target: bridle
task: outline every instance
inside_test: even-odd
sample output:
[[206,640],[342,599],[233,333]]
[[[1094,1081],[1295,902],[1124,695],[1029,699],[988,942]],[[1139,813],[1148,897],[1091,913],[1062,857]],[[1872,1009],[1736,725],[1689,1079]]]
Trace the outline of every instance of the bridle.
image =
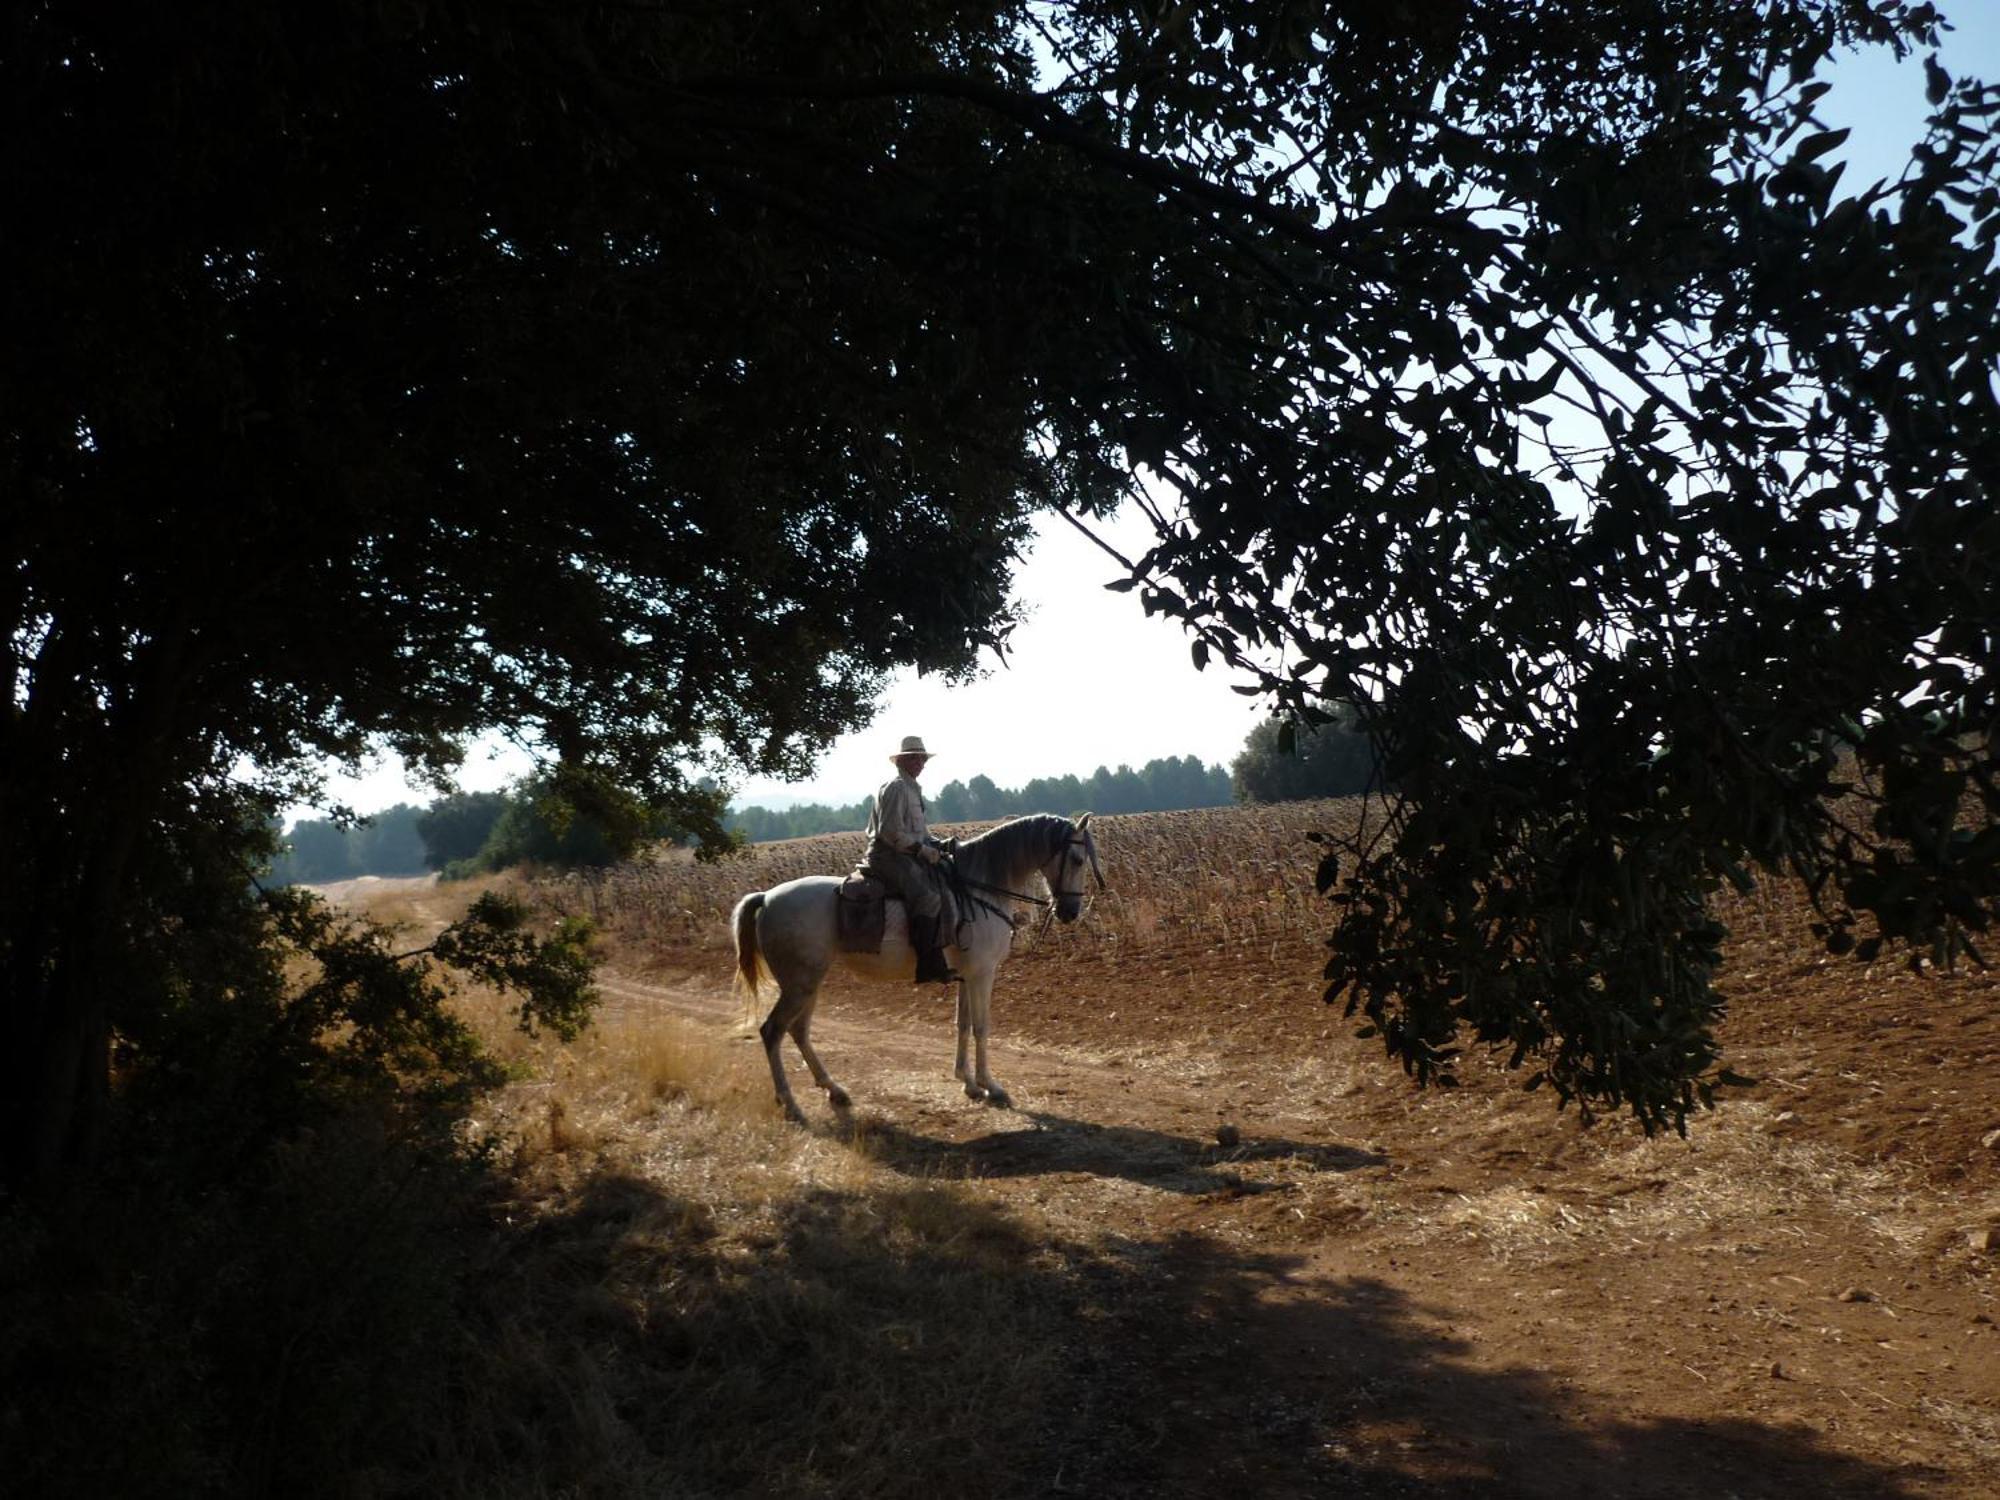
[[[1024,892],[1020,892],[955,875],[955,879],[964,886],[1049,908],[1049,916],[1053,917],[1055,904],[1065,895],[1075,895],[1080,902],[1083,894],[1081,889],[1074,893],[1058,890],[1050,897],[1046,898]],[[1073,832],[1058,849],[1059,853],[1080,845],[1085,849],[1091,870],[1100,890],[1107,889],[1096,856],[1093,841],[1087,829]],[[998,915],[1006,916],[986,903],[980,902]]]

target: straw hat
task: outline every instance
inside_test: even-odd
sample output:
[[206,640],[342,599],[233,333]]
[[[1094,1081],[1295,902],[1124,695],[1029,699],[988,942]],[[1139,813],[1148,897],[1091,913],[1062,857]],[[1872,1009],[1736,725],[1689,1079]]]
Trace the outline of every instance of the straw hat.
[[900,750],[892,754],[890,758],[894,760],[911,755],[919,756],[929,759],[931,753],[927,751],[921,736],[905,736],[902,741]]

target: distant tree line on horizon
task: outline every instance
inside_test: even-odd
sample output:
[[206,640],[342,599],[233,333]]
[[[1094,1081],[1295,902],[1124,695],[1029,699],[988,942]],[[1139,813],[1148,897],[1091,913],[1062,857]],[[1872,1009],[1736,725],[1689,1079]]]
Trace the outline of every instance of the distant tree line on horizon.
[[367,875],[395,877],[438,871],[448,878],[463,878],[524,863],[574,867],[610,864],[628,856],[640,842],[675,832],[627,797],[596,795],[555,773],[529,778],[508,791],[457,793],[423,807],[401,803],[348,825],[329,819],[300,820],[286,835],[266,878],[271,885],[320,884]]
[[[353,824],[314,818],[295,823],[269,873],[270,884],[320,884],[363,876],[404,877],[435,870],[456,879],[523,863],[565,866],[613,864],[649,838],[672,837],[675,831],[634,806],[584,797],[544,775],[506,791],[453,794],[426,807],[400,803]],[[1336,714],[1333,722],[1316,730],[1296,725],[1289,735],[1277,717],[1258,724],[1227,769],[1190,756],[1153,759],[1139,768],[1099,766],[1091,775],[1034,778],[1017,788],[1002,788],[984,773],[946,783],[928,798],[931,818],[936,823],[978,822],[1043,811],[1137,813],[1357,794],[1367,788],[1374,762],[1369,744],[1348,715]],[[814,803],[774,809],[756,805],[729,809],[724,825],[746,844],[864,829],[871,797],[841,806]]]
[[[1220,765],[1206,766],[1195,756],[1154,759],[1135,771],[1130,765],[1100,766],[1088,777],[1069,775],[1031,779],[1017,788],[1002,788],[984,773],[946,783],[926,797],[931,821],[939,824],[999,819],[1034,812],[1146,812],[1224,805],[1234,798],[1231,774]],[[780,809],[752,806],[731,809],[724,824],[753,843],[865,828],[872,794],[848,805],[804,804]]]

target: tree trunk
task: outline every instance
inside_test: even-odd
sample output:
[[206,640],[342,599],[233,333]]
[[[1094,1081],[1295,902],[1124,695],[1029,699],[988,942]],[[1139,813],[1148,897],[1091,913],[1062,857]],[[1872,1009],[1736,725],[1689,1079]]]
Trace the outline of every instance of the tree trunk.
[[[50,883],[76,892],[72,909],[38,931],[10,933],[10,998],[17,1043],[6,1067],[5,1135],[0,1138],[0,1171],[10,1186],[43,1195],[54,1191],[92,1159],[101,1137],[108,1102],[110,1051],[109,986],[114,980],[120,896],[138,830],[130,823],[107,830],[109,837],[76,880]],[[38,861],[39,873],[47,880],[52,861]]]
[[[34,691],[6,728],[4,761],[9,780],[0,797],[0,856],[19,885],[0,907],[0,980],[11,1043],[0,1066],[0,1180],[18,1190],[50,1194],[91,1161],[101,1141],[109,1101],[112,992],[120,977],[134,857],[154,818],[162,789],[173,783],[178,757],[167,751],[184,665],[186,629],[177,625],[124,657],[127,688],[107,714],[88,702],[76,686],[86,678],[64,632],[51,628],[34,673]],[[99,666],[97,681],[114,676]]]

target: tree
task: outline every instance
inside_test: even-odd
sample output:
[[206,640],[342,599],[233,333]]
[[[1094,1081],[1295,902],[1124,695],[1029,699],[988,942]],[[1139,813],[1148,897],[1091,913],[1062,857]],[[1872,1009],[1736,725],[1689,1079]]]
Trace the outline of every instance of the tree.
[[1093,773],[1085,788],[1085,805],[1103,812],[1116,813],[1136,810],[1142,802],[1142,793],[1138,775],[1127,765],[1121,764],[1116,770],[1100,765]]
[[990,819],[1005,816],[1009,810],[1005,796],[991,778],[981,773],[970,777],[965,788],[965,817],[976,820]]
[[510,800],[507,792],[458,793],[435,800],[417,819],[417,829],[424,848],[424,861],[430,868],[442,870],[448,865],[474,858],[479,852]]
[[569,868],[602,867],[628,859],[645,843],[673,836],[677,830],[672,811],[649,805],[607,777],[569,765],[532,778],[514,788],[469,867],[492,871],[523,864]]
[[419,831],[420,809],[407,804],[398,804],[359,820],[301,819],[282,840],[283,849],[271,863],[266,878],[275,885],[333,882],[364,874],[397,876],[421,874],[426,868],[424,843]]
[[1058,777],[1032,779],[1019,790],[1018,799],[1021,811],[1053,811],[1070,814],[1089,809],[1087,794],[1083,783],[1074,773]]
[[1127,425],[1128,453],[1170,500],[1133,580],[1147,604],[1192,628],[1196,661],[1227,660],[1304,725],[1351,701],[1395,791],[1387,819],[1321,863],[1337,916],[1328,986],[1418,1079],[1445,1078],[1469,1039],[1584,1109],[1629,1106],[1648,1128],[1683,1122],[1718,1081],[1715,892],[1786,872],[1807,883],[1830,951],[1868,958],[1897,943],[1916,967],[1972,957],[2000,896],[1995,670],[2000,663],[2000,453],[1997,90],[1926,60],[1931,130],[1898,180],[1843,185],[1838,131],[1817,116],[1828,56],[1853,41],[1935,47],[1940,16],[1930,4],[1449,4],[1366,21],[1338,10],[1182,14],[1142,40],[1076,27],[1063,52],[1120,137],[1199,165],[1173,188],[1214,206],[1212,253],[1263,290],[1227,333],[1300,351],[1285,365],[1229,345],[1214,315],[1171,346],[1190,398],[1166,416]]
[[1357,795],[1373,789],[1377,779],[1374,749],[1354,710],[1337,705],[1326,723],[1301,731],[1295,722],[1274,716],[1258,724],[1246,738],[1244,750],[1231,764],[1232,790],[1241,801],[1266,802]]
[[[852,4],[848,6],[219,5],[198,14],[52,0],[19,17],[0,56],[6,348],[0,415],[10,566],[0,600],[9,708],[0,723],[0,973],[12,1043],[0,1065],[0,1158],[7,1177],[54,1176],[85,1155],[107,1100],[110,1048],[176,992],[126,984],[194,853],[243,881],[264,816],[312,789],[314,764],[383,744],[443,779],[471,733],[503,728],[721,848],[723,796],[700,773],[794,773],[866,710],[891,665],[961,674],[1009,631],[1006,576],[1037,505],[1087,521],[1136,488],[1160,533],[1127,582],[1299,718],[1353,700],[1400,795],[1392,839],[1351,855],[1338,886],[1336,975],[1419,1077],[1447,1069],[1460,1029],[1540,1062],[1565,1094],[1676,1121],[1714,1072],[1711,889],[1755,866],[1804,872],[1844,943],[1857,916],[1949,957],[1990,917],[2000,865],[1994,837],[1953,823],[1962,794],[1992,823],[1994,204],[1991,91],[1931,66],[1937,128],[1903,180],[1841,196],[1813,73],[1845,43],[1935,44],[1934,9],[1897,0],[1467,0],[1417,7]],[[1871,801],[1857,824],[1833,809],[1847,743]]]
[[963,782],[955,780],[945,784],[930,800],[931,810],[935,820],[941,822],[954,822],[970,820],[968,790]]
[[[1069,361],[1077,299],[1105,300],[1040,249],[1068,220],[1019,215],[1020,202],[1060,203],[1078,171],[1051,148],[1003,140],[967,105],[747,100],[702,79],[955,68],[1000,88],[1023,80],[1027,50],[1010,15],[900,4],[817,16],[722,8],[685,27],[670,12],[631,8],[222,5],[190,23],[155,11],[54,3],[22,15],[0,57],[10,229],[0,250],[8,346],[0,403],[10,564],[0,609],[9,708],[0,728],[0,852],[10,873],[0,954],[10,1044],[0,1070],[0,1161],[8,1178],[54,1178],[85,1154],[105,1108],[111,1035],[135,1027],[117,978],[146,872],[210,794],[267,812],[312,794],[315,764],[383,744],[442,779],[471,733],[500,727],[674,815],[681,830],[723,848],[722,795],[699,784],[698,766],[796,773],[836,734],[860,724],[888,666],[961,674],[1008,632],[1007,573],[1034,503],[1103,509],[1115,494],[1109,435],[1073,391],[1116,367],[1116,349]],[[244,848],[210,852],[250,873]]]
[[410,804],[397,804],[368,816],[352,831],[356,848],[355,863],[362,872],[386,876],[406,876],[422,874],[427,869],[425,845],[419,830],[420,809]]
[[286,848],[272,865],[271,878],[277,884],[330,882],[350,878],[363,872],[356,859],[356,851],[348,836],[350,832],[329,819],[306,819],[298,822],[286,837]]

